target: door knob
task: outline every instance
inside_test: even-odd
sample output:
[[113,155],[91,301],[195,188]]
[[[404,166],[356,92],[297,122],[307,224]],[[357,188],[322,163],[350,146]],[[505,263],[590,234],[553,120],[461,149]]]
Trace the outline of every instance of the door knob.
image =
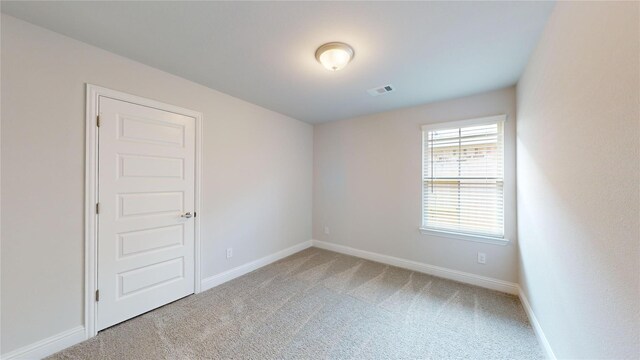
[[194,216],[189,212],[186,213],[181,215],[181,217],[188,218],[190,218]]

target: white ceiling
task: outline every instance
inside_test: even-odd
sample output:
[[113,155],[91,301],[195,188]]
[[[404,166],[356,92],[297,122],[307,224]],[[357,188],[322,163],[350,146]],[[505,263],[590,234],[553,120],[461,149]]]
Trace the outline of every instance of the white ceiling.
[[[331,121],[472,94],[516,84],[554,5],[550,2],[201,2],[14,2],[2,1],[2,12],[174,74],[223,92],[310,123]],[[346,42],[355,49],[355,58],[343,71],[329,72],[315,61],[314,52],[319,45],[332,41]],[[376,97],[367,94],[367,88],[393,84],[398,91]]]

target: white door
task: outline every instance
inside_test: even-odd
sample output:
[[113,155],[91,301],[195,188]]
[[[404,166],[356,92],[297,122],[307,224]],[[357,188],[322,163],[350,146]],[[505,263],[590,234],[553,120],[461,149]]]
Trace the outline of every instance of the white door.
[[98,222],[98,275],[97,330],[103,329],[190,294],[194,293],[194,218],[195,170],[195,118],[100,96],[98,107],[100,116],[98,162],[99,181],[98,188],[99,209]]

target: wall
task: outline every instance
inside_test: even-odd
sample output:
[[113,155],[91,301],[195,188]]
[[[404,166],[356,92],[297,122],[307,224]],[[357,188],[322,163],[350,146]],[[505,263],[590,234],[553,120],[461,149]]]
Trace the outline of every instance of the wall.
[[[311,239],[312,127],[299,121],[37,27],[2,14],[1,24],[2,120],[2,259],[1,349],[4,353],[83,324],[84,208],[84,186],[85,86],[87,82],[203,112],[203,174],[202,223],[203,278],[210,276]],[[227,260],[224,253],[227,247],[234,247],[234,257]]]
[[[463,98],[314,126],[314,169],[313,238],[355,248],[512,282],[517,282],[515,191],[515,87]],[[506,246],[480,243],[420,234],[418,229],[421,224],[421,174],[422,138],[421,125],[456,120],[475,118],[506,113],[509,118],[505,126],[505,155],[506,237],[512,241]],[[487,265],[477,264],[478,251],[487,253]],[[330,235],[324,234],[324,226],[329,227]],[[403,96],[400,92],[384,96]]]
[[558,2],[539,44],[518,84],[518,129],[517,133],[518,189],[518,235],[520,243],[520,283],[557,358],[638,358],[640,351],[640,230],[640,160],[639,97],[640,35],[639,2]]

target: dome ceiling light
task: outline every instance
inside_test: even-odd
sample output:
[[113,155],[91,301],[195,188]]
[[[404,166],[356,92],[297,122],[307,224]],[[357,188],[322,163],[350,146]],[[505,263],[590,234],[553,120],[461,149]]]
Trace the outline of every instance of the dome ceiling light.
[[347,44],[339,42],[330,42],[332,43],[327,43],[321,46],[316,50],[315,57],[325,68],[331,71],[338,71],[345,67],[354,57],[354,51],[352,47]]

